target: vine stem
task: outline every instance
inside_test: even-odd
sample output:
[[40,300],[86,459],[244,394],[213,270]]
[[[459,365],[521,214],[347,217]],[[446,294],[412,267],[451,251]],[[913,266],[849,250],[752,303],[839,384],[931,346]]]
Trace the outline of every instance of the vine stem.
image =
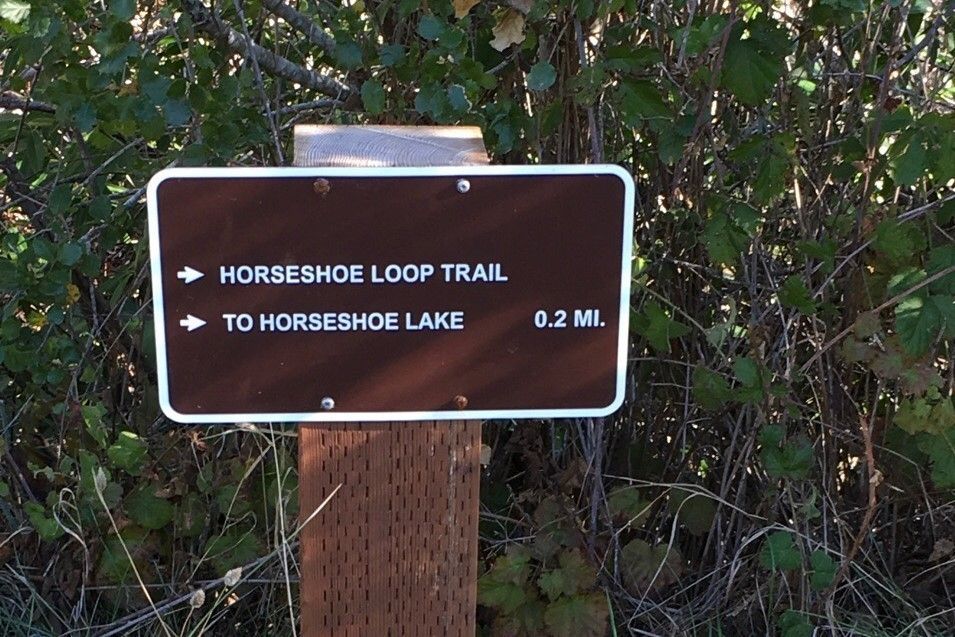
[[[868,474],[868,498],[867,507],[861,524],[848,553],[843,560],[829,588],[829,596],[833,594],[843,579],[866,537],[871,529],[877,505],[877,489],[883,479],[882,473],[875,466],[872,437],[872,423],[860,414],[860,428],[862,433]],[[874,421],[875,413],[873,410],[872,418]]]

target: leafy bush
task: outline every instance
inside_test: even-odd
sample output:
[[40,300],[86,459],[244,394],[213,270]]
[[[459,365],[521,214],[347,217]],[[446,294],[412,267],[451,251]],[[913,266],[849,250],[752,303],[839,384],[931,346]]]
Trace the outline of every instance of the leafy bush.
[[[143,195],[149,175],[169,165],[282,165],[290,158],[289,129],[297,122],[479,124],[495,162],[505,163],[608,161],[627,166],[639,184],[628,402],[615,417],[592,421],[485,425],[490,455],[483,482],[481,622],[485,632],[518,635],[623,632],[706,634],[893,634],[949,632],[955,444],[952,337],[955,332],[955,109],[953,10],[950,3],[809,0],[791,3],[480,0],[313,2],[216,2],[214,11],[200,0],[0,0],[2,33],[0,303],[0,511],[6,531],[0,538],[0,633],[32,634],[107,626],[103,632],[211,631],[290,632],[289,572],[280,568],[297,510],[294,438],[271,428],[179,429],[161,417],[156,401]],[[145,596],[180,602],[159,618],[143,609]]]

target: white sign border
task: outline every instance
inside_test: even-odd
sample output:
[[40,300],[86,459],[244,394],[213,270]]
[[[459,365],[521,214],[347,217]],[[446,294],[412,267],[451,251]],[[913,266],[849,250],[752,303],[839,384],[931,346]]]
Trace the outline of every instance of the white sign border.
[[[629,336],[630,298],[635,189],[631,174],[619,166],[610,164],[581,165],[390,167],[345,167],[168,168],[154,175],[147,185],[147,208],[159,400],[162,411],[171,420],[184,424],[212,424],[272,422],[321,422],[461,420],[578,418],[607,416],[619,409],[624,399]],[[524,175],[543,176],[566,175],[614,175],[623,181],[625,193],[623,211],[623,242],[621,260],[620,304],[615,399],[605,407],[566,409],[457,410],[406,412],[340,412],[335,410],[297,413],[260,413],[182,414],[173,408],[169,399],[169,390],[157,194],[158,186],[167,179],[200,178],[220,178],[373,177],[386,178],[409,177],[455,177],[520,176]]]

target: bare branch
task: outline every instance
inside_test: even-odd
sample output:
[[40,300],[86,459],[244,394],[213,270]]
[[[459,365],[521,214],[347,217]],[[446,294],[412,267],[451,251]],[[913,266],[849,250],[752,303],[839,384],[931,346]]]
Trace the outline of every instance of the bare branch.
[[24,97],[12,91],[5,91],[0,94],[0,108],[10,110],[21,110],[25,111],[29,110],[50,113],[55,113],[56,109],[54,105]]
[[330,56],[334,54],[336,43],[333,36],[319,26],[311,19],[287,4],[282,0],[263,0],[262,5],[271,12],[280,17],[295,29],[305,35],[311,43],[319,47]]
[[269,74],[287,79],[335,98],[343,100],[355,92],[350,87],[336,79],[316,73],[254,43],[246,40],[241,34],[224,22],[206,7],[201,0],[181,0],[181,4],[191,17],[195,25],[226,45],[230,49],[246,57],[254,58],[261,69]]

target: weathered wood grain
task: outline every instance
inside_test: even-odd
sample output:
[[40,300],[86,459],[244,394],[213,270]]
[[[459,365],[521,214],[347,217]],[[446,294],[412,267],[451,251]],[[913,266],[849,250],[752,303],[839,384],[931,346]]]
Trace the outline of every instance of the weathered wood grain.
[[423,166],[486,164],[488,159],[479,127],[299,125],[295,127],[294,163],[298,166]]

